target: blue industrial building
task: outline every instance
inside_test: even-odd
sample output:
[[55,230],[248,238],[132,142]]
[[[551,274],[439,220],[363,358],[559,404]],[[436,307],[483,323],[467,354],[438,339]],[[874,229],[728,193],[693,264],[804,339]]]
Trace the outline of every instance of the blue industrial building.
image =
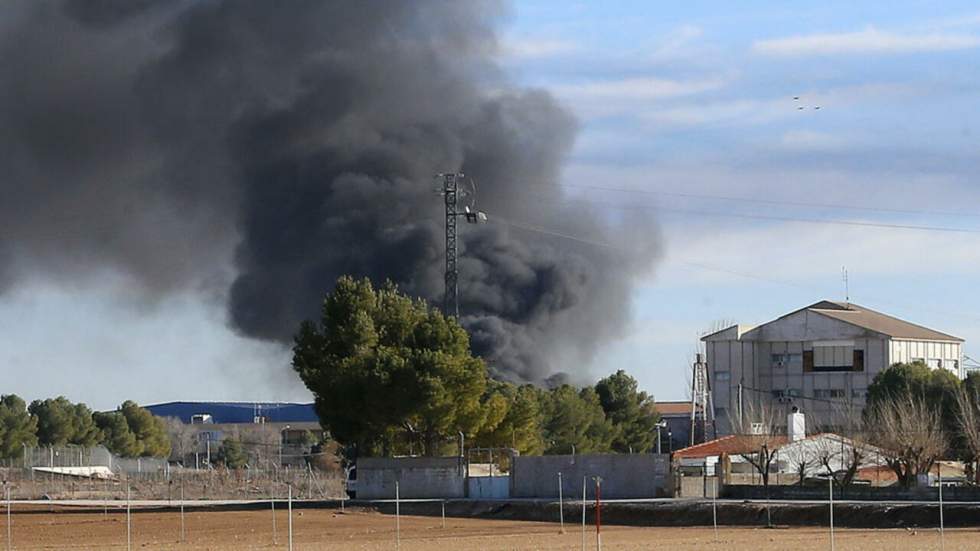
[[200,416],[209,416],[206,422],[212,424],[295,423],[318,423],[318,418],[313,403],[253,402],[207,402],[177,401],[145,406],[153,415],[160,417],[174,417],[187,424],[202,422]]

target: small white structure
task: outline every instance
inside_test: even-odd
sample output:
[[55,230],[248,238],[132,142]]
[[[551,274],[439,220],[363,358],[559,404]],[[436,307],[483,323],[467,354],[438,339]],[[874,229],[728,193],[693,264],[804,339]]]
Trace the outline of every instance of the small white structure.
[[789,442],[796,442],[805,438],[805,416],[795,405],[788,416],[787,423],[787,434]]

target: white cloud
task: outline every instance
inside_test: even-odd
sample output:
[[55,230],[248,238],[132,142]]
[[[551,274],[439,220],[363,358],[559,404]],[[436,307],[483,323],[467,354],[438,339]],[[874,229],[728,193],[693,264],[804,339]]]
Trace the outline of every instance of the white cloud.
[[504,41],[501,48],[503,55],[510,58],[522,60],[539,59],[552,57],[573,52],[579,49],[578,45],[571,41],[556,39],[509,39]]
[[926,34],[898,33],[879,30],[872,26],[860,31],[847,33],[834,33],[803,35],[758,41],[753,44],[753,50],[761,54],[779,56],[833,55],[843,54],[887,54],[946,51],[975,48],[980,46],[980,36],[968,34],[933,33]]
[[608,100],[619,101],[646,101],[697,94],[719,88],[724,85],[724,81],[720,79],[712,79],[685,81],[679,80],[665,79],[654,77],[636,77],[614,80],[604,80],[573,84],[559,85],[551,89],[560,96],[575,99]]

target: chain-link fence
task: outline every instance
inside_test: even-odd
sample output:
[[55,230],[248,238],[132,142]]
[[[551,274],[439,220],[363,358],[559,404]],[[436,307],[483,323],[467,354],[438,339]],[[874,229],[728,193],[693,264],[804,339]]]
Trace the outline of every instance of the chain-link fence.
[[0,461],[0,479],[11,488],[11,499],[91,499],[106,500],[125,499],[127,487],[133,499],[156,500],[178,500],[182,490],[185,499],[262,499],[285,496],[287,485],[291,485],[296,499],[332,499],[341,497],[344,489],[344,477],[341,471],[317,469],[315,461],[301,467],[281,466],[271,461],[241,469],[229,469],[222,467],[187,468],[173,465],[161,458],[124,458],[113,455],[105,447],[24,447],[21,456]]

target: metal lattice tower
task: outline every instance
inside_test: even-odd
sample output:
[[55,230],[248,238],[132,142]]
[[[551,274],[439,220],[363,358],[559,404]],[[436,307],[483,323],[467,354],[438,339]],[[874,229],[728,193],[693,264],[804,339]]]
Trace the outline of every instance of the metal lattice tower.
[[691,428],[689,438],[689,445],[694,446],[696,442],[696,431],[698,420],[702,423],[702,437],[704,441],[708,440],[708,432],[709,416],[711,417],[713,426],[713,407],[707,368],[703,355],[698,353],[692,368],[692,395]]
[[458,318],[459,311],[458,296],[457,244],[458,188],[458,181],[464,176],[461,174],[448,173],[443,175],[443,187],[442,191],[445,201],[445,212],[446,216],[445,227],[446,249],[444,312],[447,316]]

